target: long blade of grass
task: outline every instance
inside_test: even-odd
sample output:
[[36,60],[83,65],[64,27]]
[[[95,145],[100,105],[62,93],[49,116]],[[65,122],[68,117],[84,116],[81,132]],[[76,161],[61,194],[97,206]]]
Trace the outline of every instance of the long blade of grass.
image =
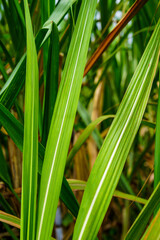
[[139,240],[143,233],[151,216],[156,208],[160,201],[160,184],[158,184],[154,191],[148,200],[147,204],[144,207],[140,213],[131,227],[128,232],[126,238],[125,236],[125,240],[133,240],[131,239]]
[[58,82],[59,62],[59,39],[57,26],[53,23],[52,26],[52,31],[50,39],[50,44],[48,57],[48,61],[47,66],[48,66],[47,71],[46,85],[45,94],[45,104],[44,113],[43,126],[42,143],[45,147],[47,139],[51,121],[52,116],[56,99],[57,94],[58,90]]
[[[140,202],[138,203],[146,204],[147,202],[147,200],[142,198],[140,198],[136,196],[124,193],[120,191],[116,190],[115,189],[113,196],[116,197],[117,197],[128,200],[135,202]],[[81,180],[73,179],[67,179],[68,182],[72,190],[85,190],[86,184],[86,182]]]
[[20,239],[34,239],[35,235],[36,206],[37,192],[38,154],[38,110],[39,96],[38,98],[39,90],[39,85],[38,66],[36,48],[32,29],[32,25],[28,5],[28,1],[26,0],[24,2],[26,24],[27,38],[27,58],[26,67],[25,102],[25,107],[24,130],[23,158],[22,188],[22,192],[21,215],[21,230]]
[[[41,9],[41,21],[42,25],[44,24],[49,17],[51,13],[52,13],[55,6],[55,1],[53,0],[54,1],[46,0],[47,1],[42,0],[40,1]],[[49,55],[49,42],[46,42],[43,46],[43,76],[45,85],[46,85],[47,77],[47,63]]]
[[[97,0],[84,0],[82,3],[78,18],[71,42],[64,69],[61,82],[58,93],[53,115],[48,139],[46,147],[45,155],[42,172],[38,210],[38,219],[36,239],[40,240],[45,238],[49,238],[51,234],[55,217],[63,174],[68,150],[77,107],[81,86],[87,53],[93,21]],[[50,226],[48,223],[49,220]]]
[[74,240],[81,239],[94,239],[97,234],[112,197],[114,191],[116,187],[132,143],[140,125],[147,103],[158,62],[160,47],[160,19],[157,24],[154,32],[150,40],[138,66],[134,74],[124,97],[120,105],[117,113],[101,149],[91,172],[84,194],[78,216],[75,227],[73,238]]
[[[23,133],[24,129],[22,124],[10,113],[8,109],[6,109],[1,103],[0,106],[0,122],[3,126],[9,135],[20,150],[23,151]],[[72,191],[69,186],[68,182],[66,181],[65,177],[63,177],[63,181],[61,189],[60,197],[61,199],[69,210],[70,210],[75,217],[77,217],[79,208],[78,202],[77,202],[75,197]],[[40,175],[42,171],[42,166],[44,157],[45,149],[41,143],[39,143],[38,150],[38,161],[39,159],[38,166],[38,171]]]
[[[79,100],[78,107],[78,112],[86,126],[90,124],[91,123],[91,119],[88,112],[84,107],[80,101]],[[123,190],[132,195],[134,195],[134,192],[131,187],[128,181],[122,172],[119,182],[119,184]],[[95,141],[98,148],[99,149],[100,149],[103,143],[103,140],[98,129],[94,129],[94,132],[93,130],[92,135]],[[135,203],[138,209],[141,210],[141,208],[140,204],[136,203]]]

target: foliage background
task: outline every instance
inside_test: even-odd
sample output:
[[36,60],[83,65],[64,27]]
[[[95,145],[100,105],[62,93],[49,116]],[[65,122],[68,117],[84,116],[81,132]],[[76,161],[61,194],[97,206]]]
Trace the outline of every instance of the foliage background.
[[[154,29],[160,15],[159,2],[156,0],[149,0],[142,8],[129,22],[92,67],[92,68],[83,79],[78,107],[70,144],[70,150],[90,121],[95,121],[100,115],[115,115],[126,90]],[[154,183],[155,128],[157,111],[159,84],[159,74],[157,70],[146,110],[143,119],[150,123],[142,123],[140,127],[133,143],[124,168],[122,176],[116,189],[129,194],[137,195],[142,198],[148,199],[153,191]],[[26,35],[24,9],[23,1],[4,0],[0,0],[0,86],[1,90],[13,71],[26,50]],[[53,98],[56,98],[57,92],[69,47],[72,37],[80,7],[82,1],[77,1],[69,11],[58,26],[58,37],[49,40],[38,53],[39,77],[39,140],[45,146],[46,142],[43,131],[47,132],[44,128],[44,121],[50,121],[51,117],[45,113],[45,97],[52,96],[53,91],[45,96],[44,91],[45,91],[47,75],[54,66],[52,61],[47,62],[49,45],[49,41],[55,41],[56,49],[59,49],[56,57],[59,68],[57,75],[58,81],[53,88],[55,92]],[[20,217],[20,203],[15,195],[11,191],[13,188],[20,197],[21,191],[22,169],[22,153],[15,144],[2,126],[0,133],[0,176],[2,181],[0,183],[0,206],[2,210]],[[117,197],[113,197],[98,234],[99,239],[123,239],[132,224],[141,210],[143,205],[137,203],[133,203],[128,200]],[[113,1],[99,0],[97,4],[87,57],[88,61],[100,44],[113,29],[135,1]],[[113,119],[107,119],[97,126],[97,130],[87,140],[74,157],[74,160],[67,164],[65,170],[65,175],[67,179],[77,179],[87,181],[89,175],[99,151],[100,145],[107,133]],[[57,211],[53,234],[58,239],[71,239],[74,227],[75,220],[60,199]],[[34,35],[36,35],[50,15],[57,4],[52,1],[50,8],[46,10],[47,4],[43,1],[38,0],[34,1],[29,0],[29,3]],[[24,92],[25,90],[24,85],[15,100],[11,110],[12,115],[24,125]],[[0,239],[15,239],[19,238],[19,230],[0,222]],[[75,190],[74,193],[79,203],[80,203],[84,192]]]

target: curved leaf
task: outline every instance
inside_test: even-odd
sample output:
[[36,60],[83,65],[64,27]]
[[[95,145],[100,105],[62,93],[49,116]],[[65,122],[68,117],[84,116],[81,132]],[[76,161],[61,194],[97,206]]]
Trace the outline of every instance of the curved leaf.
[[32,25],[28,5],[28,1],[26,0],[24,2],[26,24],[27,42],[27,53],[26,70],[25,93],[25,107],[24,130],[23,157],[22,182],[21,220],[21,228],[20,239],[34,239],[35,235],[36,208],[37,190],[38,165],[38,112],[39,108],[38,104],[39,98],[38,99],[39,89],[39,80],[38,65],[36,49],[35,42],[32,29]]
[[[146,204],[147,202],[147,200],[133,195],[127,194],[117,190],[115,190],[113,196],[128,200],[135,202],[140,202],[138,203]],[[86,184],[86,182],[81,180],[73,179],[67,179],[68,182],[72,190],[85,190]]]
[[[4,127],[6,131],[7,131],[9,135],[20,150],[23,151],[23,125],[10,113],[8,109],[6,109],[0,102],[0,122]],[[74,216],[77,217],[78,213],[79,207],[78,203],[68,183],[65,178],[64,176],[63,178],[63,182],[62,184],[60,197],[61,199]],[[45,150],[44,146],[40,143],[39,142],[38,151],[38,156],[39,160],[38,165],[38,171],[40,175],[42,171],[42,167],[44,156]]]
[[53,115],[46,148],[42,172],[40,187],[40,192],[38,206],[37,232],[36,239],[40,240],[49,238],[51,234],[54,222],[59,196],[64,170],[68,150],[73,126],[76,113],[83,75],[90,37],[97,0],[83,0],[74,32],[67,57],[57,97]]
[[90,175],[84,194],[78,216],[75,227],[73,238],[74,240],[81,239],[89,239],[93,240],[96,236],[108,207],[119,179],[128,154],[133,141],[139,127],[146,107],[152,84],[156,69],[159,56],[160,44],[160,20],[159,20],[153,34],[141,59],[137,67],[127,90],[119,107],[118,111],[109,131],[107,136],[99,153]]

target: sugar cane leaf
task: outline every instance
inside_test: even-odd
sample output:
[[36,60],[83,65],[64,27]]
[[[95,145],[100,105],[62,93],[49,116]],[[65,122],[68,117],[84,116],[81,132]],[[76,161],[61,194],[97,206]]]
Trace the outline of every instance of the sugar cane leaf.
[[152,84],[156,70],[159,57],[160,44],[160,40],[159,36],[160,32],[160,21],[159,19],[153,34],[137,67],[127,90],[119,107],[118,111],[109,131],[107,136],[99,153],[90,175],[84,194],[73,234],[73,239],[94,239],[97,234],[114,192],[121,174],[125,162],[133,141],[141,122],[150,93]]
[[[0,102],[0,122],[3,126],[9,135],[20,150],[23,151],[23,131],[24,133],[23,125],[10,113],[8,109],[6,109]],[[64,176],[63,178],[63,182],[62,184],[60,197],[61,199],[69,210],[70,210],[75,217],[77,217],[79,208],[78,202],[77,202],[75,197],[68,183],[65,178]],[[39,142],[38,151],[38,171],[40,175],[42,171],[42,167],[44,156],[45,150],[44,146],[40,143]]]
[[[90,37],[97,1],[89,0],[87,1],[82,1],[82,3],[75,29],[73,34],[64,69],[56,101],[46,148],[43,166],[40,187],[40,192],[38,206],[37,232],[36,239],[40,239],[49,238],[51,234],[54,222],[59,196],[66,159],[73,127],[75,115],[76,113],[83,75]],[[48,223],[49,220],[50,226]]]
[[[0,92],[0,102],[8,108],[10,109],[23,86],[24,85],[26,60],[26,55],[24,55],[20,60],[10,76],[9,77],[6,83],[3,87]],[[65,1],[67,0],[61,0],[57,7],[55,8],[53,12],[49,18],[44,24],[42,28],[37,35],[35,40],[36,44],[37,52],[40,48],[48,38],[50,36],[52,29],[52,24],[53,22],[58,25],[61,21],[66,13],[67,13],[69,9],[76,0],[71,0]]]
[[39,96],[38,98],[39,92],[39,81],[38,64],[37,55],[34,37],[32,27],[31,19],[27,0],[24,1],[25,16],[26,24],[27,46],[26,76],[25,87],[25,104],[24,127],[23,157],[22,181],[21,212],[21,230],[20,234],[22,239],[34,239],[35,234],[36,214],[37,189],[38,169],[38,124]]
[[[148,203],[147,202],[147,200],[133,195],[127,194],[117,190],[115,190],[113,196],[116,197],[132,201],[137,202],[144,204]],[[67,179],[68,182],[72,190],[85,190],[86,184],[86,182],[81,180],[73,179]]]
[[160,201],[160,184],[158,184],[154,191],[148,200],[147,203],[142,210],[138,216],[129,230],[125,238],[125,240],[129,240],[133,239],[138,240],[140,239],[147,225],[150,218]]
[[51,121],[52,116],[56,99],[57,94],[58,90],[58,82],[59,62],[59,39],[57,26],[53,23],[52,26],[52,31],[50,39],[50,44],[48,57],[46,85],[45,94],[45,104],[44,113],[43,126],[42,143],[45,147],[47,139]]
[[156,215],[150,224],[146,231],[141,239],[142,240],[150,240],[154,239],[155,240],[159,240],[160,238],[160,233],[159,229],[160,223],[160,209],[159,209]]

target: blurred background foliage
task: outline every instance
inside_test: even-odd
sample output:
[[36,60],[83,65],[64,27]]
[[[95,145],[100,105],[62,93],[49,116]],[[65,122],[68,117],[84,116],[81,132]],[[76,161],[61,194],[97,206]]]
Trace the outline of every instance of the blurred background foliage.
[[[70,148],[74,145],[79,136],[89,123],[102,115],[115,114],[121,101],[135,69],[150,38],[156,24],[160,16],[160,3],[156,0],[149,0],[121,31],[120,33],[101,56],[88,73],[83,80],[80,97]],[[149,101],[143,118],[151,124],[142,123],[131,149],[117,189],[130,194],[135,194],[147,200],[153,191],[154,173],[155,129],[158,97],[159,79],[159,75],[157,71],[154,81]],[[10,75],[25,52],[26,48],[26,31],[25,26],[23,1],[19,0],[0,0],[0,88],[2,88]],[[15,192],[20,196],[21,188],[22,154],[2,127],[0,133],[0,209],[20,217],[20,204]],[[114,28],[135,1],[127,0],[123,1],[119,0],[114,1],[110,0],[98,0],[88,53],[88,60],[105,38]],[[136,204],[120,198],[113,198],[100,230],[99,233],[99,239],[107,240],[110,239],[123,239],[131,225],[142,208],[142,204]],[[65,176],[71,179],[78,179],[86,181],[96,158],[104,137],[106,136],[112,120],[105,120],[98,126],[96,131],[90,136],[75,156],[73,161],[66,167]],[[77,17],[81,3],[80,0],[73,5],[58,27],[59,40],[55,40],[59,46],[59,82]],[[71,239],[74,226],[74,218],[69,212],[61,201],[59,201],[54,230],[56,235],[56,239]],[[43,0],[29,0],[29,4],[35,36],[54,9],[57,3],[53,0],[50,5],[50,9],[45,9],[45,5]],[[38,52],[40,95],[40,111],[41,121],[39,125],[41,126],[44,118],[44,92],[47,73],[46,60],[48,57],[45,49],[49,47],[49,39],[42,49]],[[22,88],[11,109],[11,113],[23,124],[24,98],[24,88]],[[19,238],[19,231],[5,224],[0,223],[0,239],[15,239]],[[81,202],[83,191],[75,191],[75,195],[79,202]],[[39,133],[40,142],[43,134],[40,126]]]

